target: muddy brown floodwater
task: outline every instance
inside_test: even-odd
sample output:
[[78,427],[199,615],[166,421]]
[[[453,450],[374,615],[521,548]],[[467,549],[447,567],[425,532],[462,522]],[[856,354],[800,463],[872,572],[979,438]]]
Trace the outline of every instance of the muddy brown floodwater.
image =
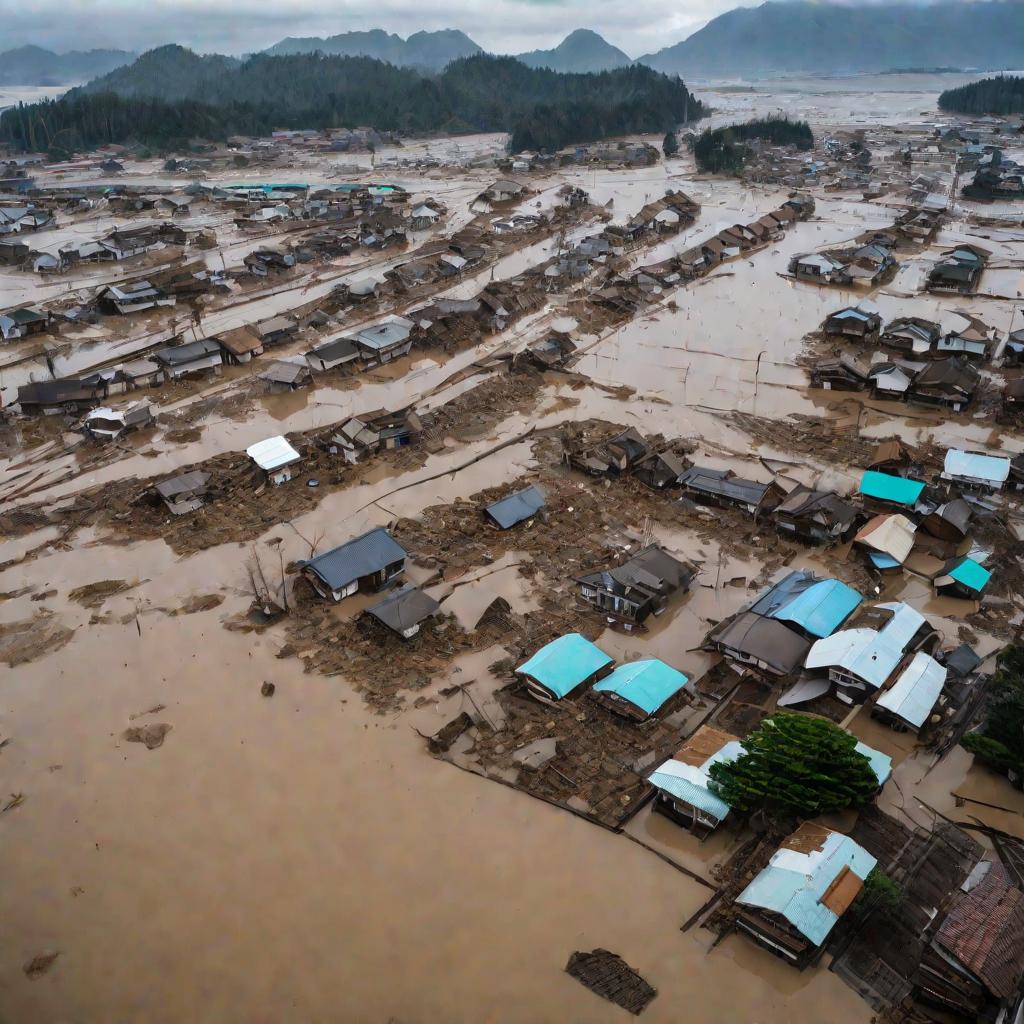
[[[409,461],[381,459],[364,467],[353,484],[311,492],[287,524],[257,513],[246,528],[189,545],[121,531],[127,505],[66,534],[59,515],[23,520],[24,533],[0,539],[0,1020],[4,1022],[479,1024],[612,1024],[625,1016],[563,972],[571,952],[602,947],[618,954],[659,991],[642,1018],[652,1024],[867,1024],[870,1008],[826,968],[798,972],[735,934],[715,947],[709,930],[679,931],[710,891],[630,840],[429,756],[422,741],[458,713],[467,683],[488,715],[507,650],[489,637],[449,658],[398,713],[374,713],[357,691],[360,679],[303,672],[302,650],[282,658],[287,626],[240,632],[250,601],[245,564],[254,545],[269,566],[309,555],[307,537],[328,547],[373,526],[410,518],[532,474],[557,473],[566,490],[552,516],[581,511],[564,471],[542,463],[528,434],[595,419],[687,441],[706,464],[767,480],[774,458],[788,480],[851,490],[860,464],[821,443],[796,444],[792,414],[857,421],[866,446],[877,436],[985,442],[992,427],[807,391],[802,338],[854,293],[795,285],[778,277],[792,254],[838,243],[892,222],[893,209],[832,194],[817,196],[818,216],[619,326],[579,335],[577,373],[530,377],[529,401],[470,411]],[[489,378],[459,373],[499,349],[521,347],[572,310],[556,295],[550,305],[470,350],[408,358],[360,379],[326,377],[315,390],[269,396],[242,390],[248,370],[229,371],[212,389],[164,393],[161,424],[104,459],[58,427],[0,458],[0,495],[20,512],[43,499],[69,510],[80,492],[163,475],[278,433],[317,429],[375,408],[438,410]],[[689,522],[631,522],[622,492],[577,479],[571,486],[608,499],[601,535],[623,552],[646,536],[700,565],[692,591],[643,634],[593,630],[615,658],[661,657],[696,679],[713,661],[696,649],[710,624],[733,612],[783,563],[841,575],[832,553],[782,550],[753,527],[715,532],[707,514]],[[694,227],[635,256],[647,263],[778,207],[786,192],[696,177],[688,156],[636,172],[566,170],[525,203],[550,205],[563,180],[584,187],[622,221],[670,186],[683,188],[703,205]],[[905,738],[858,714],[849,728],[896,761],[880,803],[893,814],[929,821],[925,805],[1020,833],[1024,798],[956,749],[936,767]],[[892,80],[714,93],[715,121],[785,109],[824,124],[913,120],[948,82],[915,76],[912,92],[890,92]],[[544,575],[518,572],[531,541],[520,535],[491,560],[437,581],[429,557],[409,570],[468,633],[496,596],[522,617],[551,602]],[[628,834],[706,878],[735,838],[724,830],[703,844],[647,808],[628,823]],[[326,294],[337,279],[302,280],[205,321],[210,333]],[[395,179],[446,202],[454,231],[492,171]],[[910,293],[926,262],[914,261],[873,298],[885,315],[940,315],[935,298]],[[445,292],[462,298],[551,255],[545,238]],[[952,642],[965,612],[912,582],[897,595],[927,613]],[[376,154],[386,162],[417,152],[496,153],[501,138],[430,141]],[[0,273],[0,300],[42,300],[52,286]],[[1014,302],[988,299],[984,310],[1001,332],[1013,321]],[[330,611],[344,623],[371,601],[367,596]],[[159,747],[125,739],[127,729],[163,737]],[[233,264],[246,246],[224,226]],[[328,180],[323,165],[301,169],[301,180]],[[1000,257],[1020,261],[1021,244],[1001,242]],[[968,300],[942,300],[943,311],[968,307]],[[1000,641],[978,634],[983,655]],[[977,802],[956,810],[953,793]],[[160,180],[157,163],[139,179]]]

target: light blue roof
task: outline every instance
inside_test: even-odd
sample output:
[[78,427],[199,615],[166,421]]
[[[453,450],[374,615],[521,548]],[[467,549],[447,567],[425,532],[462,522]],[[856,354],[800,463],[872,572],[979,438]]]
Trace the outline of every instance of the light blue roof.
[[717,751],[701,766],[697,767],[672,759],[664,763],[648,777],[651,784],[676,799],[689,804],[721,821],[726,817],[731,808],[727,803],[709,789],[709,770],[714,763],[734,761],[744,753],[740,740],[731,740]]
[[910,507],[914,506],[925,487],[925,483],[868,469],[863,475],[860,486],[860,493],[866,496]]
[[882,552],[868,551],[868,558],[876,568],[882,570],[900,567],[901,563],[891,556]]
[[738,903],[778,913],[817,947],[823,943],[839,917],[820,900],[845,867],[863,881],[878,861],[849,837],[830,831],[819,849],[806,853],[784,847],[773,855],[768,865],[750,883],[737,899]]
[[991,577],[991,572],[979,563],[969,558],[965,558],[948,573],[950,577],[975,592],[980,593],[987,585]]
[[577,632],[557,638],[543,647],[515,671],[531,677],[560,699],[614,660]]
[[892,772],[892,758],[887,755],[868,746],[858,740],[855,749],[867,758],[880,786],[885,784]]
[[831,319],[856,319],[862,321],[868,320],[873,314],[866,312],[858,307],[849,307],[832,314]]
[[594,685],[594,691],[613,693],[635,705],[650,716],[689,682],[687,676],[658,659],[648,659],[620,665],[606,677]]
[[842,625],[863,600],[860,594],[841,581],[829,579],[817,582],[772,614],[773,618],[794,622],[812,635],[820,638],[829,636]]
[[919,730],[930,714],[940,695],[946,678],[946,669],[927,654],[918,652],[909,666],[902,672],[893,685],[877,699],[877,706],[886,709]]
[[1009,478],[1010,458],[998,456],[992,456],[955,449],[949,449],[944,460],[944,477],[961,477],[980,480],[1001,486]]

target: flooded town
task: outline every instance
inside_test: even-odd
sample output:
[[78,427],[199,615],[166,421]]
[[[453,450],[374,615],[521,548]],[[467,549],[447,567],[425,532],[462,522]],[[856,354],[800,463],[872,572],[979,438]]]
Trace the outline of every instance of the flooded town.
[[[686,79],[706,117],[555,149],[513,149],[509,133],[290,127],[167,152],[126,142],[67,153],[0,142],[0,914],[0,1020],[15,1021],[615,1022],[991,1022],[1024,1020],[1024,239],[1024,117],[940,110],[938,97],[983,75],[921,72],[747,82]],[[803,125],[796,141],[749,130],[756,123]],[[0,106],[56,95],[0,87]]]

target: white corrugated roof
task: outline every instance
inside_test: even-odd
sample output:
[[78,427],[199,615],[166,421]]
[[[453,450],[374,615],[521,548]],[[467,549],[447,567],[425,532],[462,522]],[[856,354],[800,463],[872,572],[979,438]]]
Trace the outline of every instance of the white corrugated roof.
[[949,449],[946,454],[944,462],[944,473],[952,476],[973,478],[1000,484],[1005,482],[1008,478],[1010,466],[1009,458],[972,453],[956,449]]
[[893,685],[877,699],[877,705],[897,715],[919,729],[928,717],[940,695],[946,676],[946,669],[926,653],[919,652]]
[[300,455],[283,436],[276,436],[253,444],[246,449],[246,454],[262,469],[269,472],[296,461],[300,459]]

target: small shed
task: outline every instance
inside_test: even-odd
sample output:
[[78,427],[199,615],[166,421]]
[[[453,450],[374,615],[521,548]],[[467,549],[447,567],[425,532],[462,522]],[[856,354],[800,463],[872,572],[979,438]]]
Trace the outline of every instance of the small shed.
[[963,598],[969,600],[979,600],[991,579],[991,572],[980,563],[969,557],[960,557],[947,562],[941,574],[932,581],[937,592],[942,595]]
[[551,641],[515,670],[517,674],[523,676],[532,695],[544,701],[556,701],[565,698],[584,685],[596,681],[608,672],[613,662],[612,658],[579,633],[570,633]]
[[256,443],[246,448],[246,453],[261,470],[266,474],[269,481],[275,485],[283,484],[292,478],[292,467],[302,458],[284,436],[275,436]]

